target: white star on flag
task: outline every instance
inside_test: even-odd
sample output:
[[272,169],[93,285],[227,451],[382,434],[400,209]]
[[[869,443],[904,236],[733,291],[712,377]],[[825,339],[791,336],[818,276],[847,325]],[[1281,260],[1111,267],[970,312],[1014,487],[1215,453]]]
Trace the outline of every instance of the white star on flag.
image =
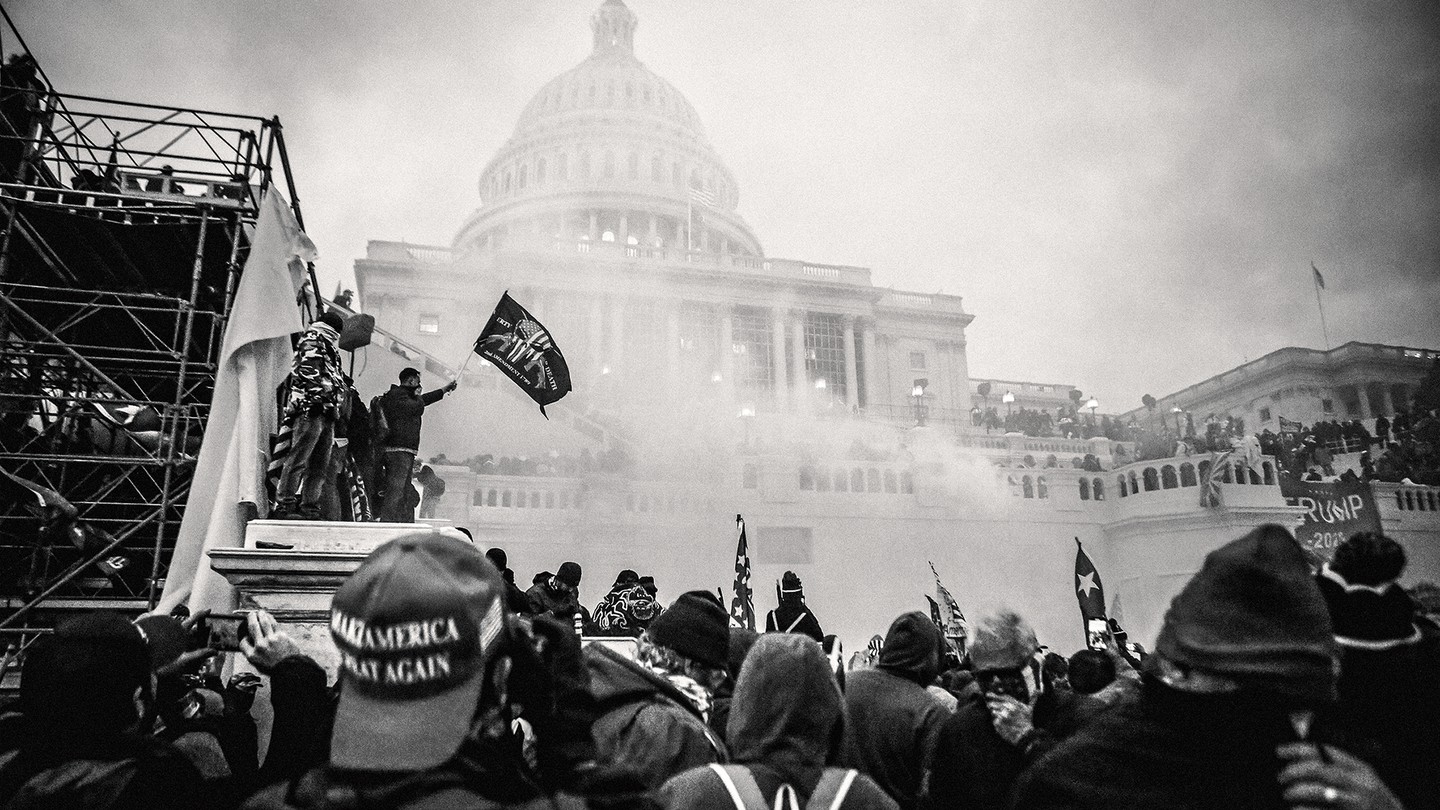
[[1098,587],[1094,581],[1095,571],[1077,577],[1077,593],[1082,593],[1088,597],[1091,591],[1096,590]]

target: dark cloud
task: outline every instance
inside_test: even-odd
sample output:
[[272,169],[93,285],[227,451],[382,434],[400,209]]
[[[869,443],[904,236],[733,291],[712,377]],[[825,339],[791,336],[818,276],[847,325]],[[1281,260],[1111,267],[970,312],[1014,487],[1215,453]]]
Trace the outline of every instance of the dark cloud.
[[[639,57],[688,96],[741,184],[741,208],[772,255],[871,266],[877,284],[962,294],[977,317],[969,335],[972,374],[1075,383],[1120,410],[1146,392],[1163,394],[1284,345],[1321,343],[1309,262],[1325,270],[1330,339],[1440,346],[1440,32],[1432,2],[996,3],[733,0],[725,4],[634,0]],[[586,57],[593,2],[341,2],[80,0],[63,4],[34,0],[7,4],[50,74],[64,89],[282,116],[310,227],[324,252],[323,275],[339,279],[371,238],[445,243],[477,202],[477,172],[508,136],[523,106],[545,81]]]

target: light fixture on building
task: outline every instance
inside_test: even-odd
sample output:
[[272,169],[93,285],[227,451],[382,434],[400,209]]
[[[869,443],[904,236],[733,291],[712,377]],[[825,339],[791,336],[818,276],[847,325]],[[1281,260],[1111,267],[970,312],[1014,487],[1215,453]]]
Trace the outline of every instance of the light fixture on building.
[[713,383],[720,383],[722,380],[722,374],[718,371],[712,372],[711,381]]
[[737,414],[737,417],[742,418],[753,418],[756,414],[755,408],[753,404],[746,403],[741,405]]
[[611,373],[611,369],[608,364],[603,364],[600,372],[602,376],[603,375],[608,375]]
[[925,425],[926,411],[923,399],[928,382],[928,378],[918,378],[914,379],[911,394],[914,404],[916,423],[916,427],[922,427]]
[[826,379],[822,377],[823,378],[817,378],[814,384],[816,389],[822,391],[827,388],[827,383]]
[[1007,390],[1002,397],[1002,401],[1007,405],[1007,415],[1011,414],[1012,410],[1012,406],[1016,398],[1012,391]]
[[1092,419],[1099,406],[1098,400],[1093,397],[1086,402],[1085,407],[1091,411]]

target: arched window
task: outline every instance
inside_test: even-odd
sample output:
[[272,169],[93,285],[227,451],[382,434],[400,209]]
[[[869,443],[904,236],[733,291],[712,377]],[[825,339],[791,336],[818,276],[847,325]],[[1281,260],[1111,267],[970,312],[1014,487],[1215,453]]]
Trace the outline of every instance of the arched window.
[[901,473],[901,494],[914,494],[914,489],[913,476],[911,472],[907,471]]
[[1137,494],[1141,491],[1138,480],[1134,471],[1132,470],[1129,474],[1130,491],[1132,495]]
[[838,492],[844,492],[848,491],[848,480],[847,471],[843,469],[837,469],[834,474],[834,489]]
[[1103,480],[1097,477],[1093,481],[1093,496],[1095,501],[1102,501],[1105,499],[1104,484]]
[[1081,477],[1078,482],[1080,500],[1090,500],[1090,483],[1088,479]]
[[1147,467],[1143,471],[1144,490],[1147,492],[1159,490],[1159,478],[1157,472],[1154,468]]
[[486,501],[486,505],[490,507],[495,507],[497,504],[497,492],[494,488],[487,491]]
[[814,471],[812,467],[808,466],[801,466],[799,469],[799,488],[802,490],[814,490],[815,486]]
[[541,497],[539,492],[531,492],[530,499],[530,504],[532,508],[541,508]]
[[1048,499],[1048,486],[1044,476],[1037,476],[1036,481],[1036,491],[1038,499]]
[[484,505],[484,490],[476,490],[473,495],[472,502],[472,506],[483,507]]
[[506,490],[501,493],[501,507],[512,507],[512,495],[510,491]]
[[527,493],[522,491],[515,494],[515,508],[527,508]]
[[628,177],[632,180],[638,180],[639,174],[639,155],[632,152],[628,158]]
[[1022,477],[1022,482],[1023,498],[1030,499],[1034,498],[1034,490],[1032,478],[1027,475]]
[[546,181],[546,159],[542,157],[537,160],[535,175],[535,182],[537,186],[543,186]]
[[1166,465],[1161,469],[1162,483],[1163,489],[1174,489],[1179,487],[1178,480],[1175,468],[1170,465]]
[[754,489],[758,488],[758,466],[754,464],[746,464],[743,469],[742,482],[743,487],[747,489]]
[[851,471],[850,482],[850,488],[852,492],[860,493],[866,491],[864,471],[860,468],[855,468]]
[[871,468],[866,471],[866,483],[868,492],[877,493],[881,491],[880,474],[879,470],[875,468]]
[[889,494],[895,494],[898,490],[896,473],[892,470],[886,470],[883,475],[884,485],[884,491]]
[[1196,475],[1194,466],[1187,461],[1180,466],[1180,482],[1182,487],[1193,487],[1197,485]]
[[1119,495],[1122,499],[1128,496],[1128,490],[1126,477],[1124,474],[1117,476],[1117,482]]

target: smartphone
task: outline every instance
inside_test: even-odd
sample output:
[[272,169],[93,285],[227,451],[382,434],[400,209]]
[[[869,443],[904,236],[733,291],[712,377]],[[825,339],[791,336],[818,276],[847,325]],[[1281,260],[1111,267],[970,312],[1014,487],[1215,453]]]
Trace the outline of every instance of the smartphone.
[[1087,642],[1089,649],[1103,651],[1109,648],[1110,631],[1107,620],[1102,618],[1087,619]]
[[206,646],[217,651],[228,652],[241,650],[240,641],[248,637],[247,613],[235,614],[211,614],[204,619]]

